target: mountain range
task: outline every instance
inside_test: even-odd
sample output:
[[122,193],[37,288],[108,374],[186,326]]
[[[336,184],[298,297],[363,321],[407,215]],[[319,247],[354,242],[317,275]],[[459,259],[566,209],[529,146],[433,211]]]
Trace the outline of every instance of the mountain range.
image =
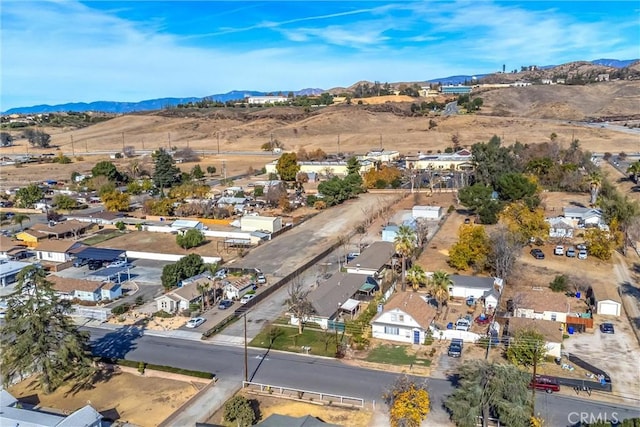
[[[281,93],[286,94],[293,92],[294,96],[309,96],[318,95],[330,89],[308,88],[296,91],[285,91],[264,92],[249,90],[235,90],[222,94],[216,94],[203,97],[171,98],[162,98],[146,100],[135,102],[100,101],[88,103],[69,103],[54,105],[38,105],[27,107],[18,107],[7,110],[1,114],[31,114],[65,112],[89,112],[87,111],[121,114],[143,111],[157,110],[169,107],[174,107],[181,104],[209,99],[220,102],[224,102],[242,99],[247,96],[263,96],[269,93]],[[427,80],[426,83],[459,84],[487,76],[491,74],[478,74],[476,75],[459,75]],[[629,60],[604,59],[590,60],[590,64],[614,68],[624,68],[640,60],[637,59]],[[542,69],[548,69],[556,66],[551,65],[538,67]]]

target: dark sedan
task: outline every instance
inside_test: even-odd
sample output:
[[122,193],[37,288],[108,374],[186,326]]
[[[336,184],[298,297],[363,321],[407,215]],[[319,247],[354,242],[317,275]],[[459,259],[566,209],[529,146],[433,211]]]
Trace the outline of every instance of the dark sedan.
[[232,306],[233,305],[233,301],[231,300],[223,300],[221,301],[220,302],[218,308],[222,310],[226,309]]
[[602,323],[600,326],[600,330],[602,333],[609,334],[613,334],[615,333],[614,326],[612,323]]
[[542,250],[537,248],[533,248],[530,253],[533,257],[537,259],[544,259],[545,257],[545,256]]

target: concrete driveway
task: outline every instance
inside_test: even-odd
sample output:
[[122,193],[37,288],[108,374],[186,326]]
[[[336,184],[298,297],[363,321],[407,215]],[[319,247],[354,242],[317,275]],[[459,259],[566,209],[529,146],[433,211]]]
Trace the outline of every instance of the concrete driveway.
[[[618,396],[629,399],[637,404],[638,390],[638,384],[640,384],[640,370],[638,366],[638,354],[640,354],[640,348],[626,317],[602,316],[595,316],[594,333],[584,333],[571,336],[563,341],[564,351],[575,355],[608,373],[612,379],[613,393]],[[599,325],[605,322],[614,323],[615,334],[604,334],[600,332]]]

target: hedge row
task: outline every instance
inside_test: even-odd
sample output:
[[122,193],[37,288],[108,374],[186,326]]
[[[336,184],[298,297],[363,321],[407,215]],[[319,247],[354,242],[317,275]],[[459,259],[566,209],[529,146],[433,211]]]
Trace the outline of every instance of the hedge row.
[[[207,372],[190,370],[186,369],[176,368],[168,366],[145,363],[145,368],[148,369],[179,374],[201,378],[208,379],[212,379],[216,376],[214,374]],[[102,358],[101,361],[105,363],[114,364],[135,368],[138,369],[140,361],[135,361],[123,359]]]
[[208,330],[203,333],[201,339],[204,340],[218,333],[231,323],[239,319],[238,318],[235,314],[233,315],[228,317],[222,322],[218,324],[212,328]]

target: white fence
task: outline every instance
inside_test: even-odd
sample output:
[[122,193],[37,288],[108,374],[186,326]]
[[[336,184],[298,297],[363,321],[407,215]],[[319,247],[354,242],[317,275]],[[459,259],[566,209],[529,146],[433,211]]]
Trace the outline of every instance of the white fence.
[[472,332],[467,331],[455,330],[443,330],[434,333],[433,335],[434,339],[439,339],[450,340],[454,338],[461,339],[465,342],[474,342],[478,341],[481,337],[480,335]]
[[[187,255],[177,254],[154,253],[150,252],[130,251],[126,251],[127,258],[138,259],[144,259],[164,261],[171,261],[175,262]],[[206,263],[218,263],[223,259],[220,257],[212,257],[202,256],[203,261]]]
[[80,306],[74,306],[74,308],[70,314],[73,317],[77,317],[88,318],[102,321],[106,321],[109,317],[110,311],[108,308],[90,307]]
[[272,394],[276,397],[281,397],[296,398],[300,400],[304,400],[313,401],[317,403],[347,405],[351,407],[365,408],[365,401],[361,398],[319,392],[272,385],[253,382],[243,381],[243,388],[259,392]]
[[203,233],[205,236],[210,237],[225,238],[234,239],[251,240],[251,234],[247,232],[220,231],[214,230],[204,230]]

